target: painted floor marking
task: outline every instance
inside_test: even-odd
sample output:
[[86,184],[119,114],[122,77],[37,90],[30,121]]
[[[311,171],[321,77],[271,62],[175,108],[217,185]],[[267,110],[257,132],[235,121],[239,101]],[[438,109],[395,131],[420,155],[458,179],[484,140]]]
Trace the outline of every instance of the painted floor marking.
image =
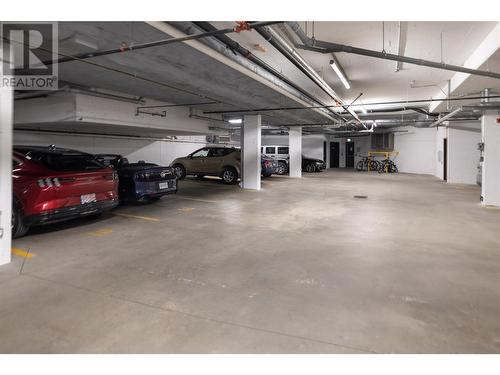
[[113,215],[128,218],[140,219],[148,221],[159,222],[160,220],[159,218],[146,216],[142,216],[129,214],[121,213],[113,213]]
[[188,197],[184,196],[181,196],[177,195],[176,198],[187,200],[202,202],[209,203],[218,203],[218,201],[210,200],[201,199]]
[[110,234],[114,231],[110,228],[104,228],[94,231],[88,232],[89,235],[96,237],[102,237],[106,235]]
[[31,258],[37,255],[30,252],[20,248],[12,247],[11,250],[11,254],[22,257],[27,258]]
[[195,209],[191,207],[185,207],[183,208],[178,209],[178,210],[186,213],[191,212]]

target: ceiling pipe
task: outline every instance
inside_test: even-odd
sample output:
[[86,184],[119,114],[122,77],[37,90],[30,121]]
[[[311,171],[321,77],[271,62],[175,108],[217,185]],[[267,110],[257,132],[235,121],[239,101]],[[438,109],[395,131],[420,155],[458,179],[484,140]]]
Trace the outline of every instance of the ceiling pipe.
[[[233,113],[238,113],[242,114],[256,112],[282,111],[289,110],[304,110],[314,108],[324,108],[323,106],[321,107],[282,107],[250,109],[242,109],[223,111],[206,111],[203,113],[207,114],[222,113],[226,114]],[[444,99],[432,98],[430,99],[423,99],[411,100],[395,101],[375,102],[359,104],[351,104],[350,107],[364,106],[391,105],[402,105],[422,103],[440,102]],[[446,99],[452,101],[458,101],[479,100],[483,98],[482,96],[474,96],[470,97],[458,97]],[[489,96],[489,99],[500,99],[500,95],[495,95],[493,96]],[[325,106],[327,107],[334,108],[339,108],[343,106],[339,105]]]
[[[43,64],[50,65],[55,63],[59,64],[76,60],[81,60],[115,54],[121,54],[126,52],[161,46],[193,40],[205,38],[217,35],[221,35],[230,33],[237,32],[237,26],[231,28],[219,29],[209,31],[175,38],[171,38],[138,44],[122,45],[118,48],[106,50],[82,53],[53,60],[44,61]],[[281,21],[268,21],[266,22],[255,22],[247,24],[249,30],[250,30],[256,27],[272,25],[282,23]]]
[[[312,101],[321,105],[325,104],[316,98],[289,79],[281,73],[260,59],[247,49],[242,46],[226,35],[216,35],[212,37],[218,40],[234,52],[239,54],[270,73],[307,97]],[[196,26],[205,31],[217,30],[213,25],[208,22],[193,22]],[[342,118],[332,108],[326,108],[331,115],[342,120]]]
[[19,101],[17,100],[35,99],[33,98],[45,97],[56,94],[62,92],[72,93],[114,100],[136,104],[145,104],[145,100],[141,97],[137,98],[128,97],[115,94],[107,93],[98,91],[93,89],[80,87],[74,87],[69,85],[65,85],[57,90],[37,91],[38,92],[17,94],[14,96],[14,100]]
[[[197,50],[232,68],[274,90],[291,99],[301,105],[301,108],[315,106],[314,111],[332,121],[338,120],[338,118],[332,117],[332,114],[322,106],[318,106],[314,101],[258,65],[229,49],[225,44],[214,38],[205,38],[201,41],[195,40],[190,40],[185,43]],[[184,35],[197,33],[201,29],[190,22],[172,22],[168,23],[162,22],[148,22],[149,25],[169,35],[185,36]]]
[[303,44],[300,48],[317,52],[326,53],[333,53],[342,52],[389,60],[416,65],[424,66],[439,69],[452,71],[498,79],[500,79],[500,73],[491,72],[487,71],[472,69],[460,66],[409,57],[361,48],[313,39],[308,37],[303,31],[297,22],[287,22],[287,23],[297,35]]
[[285,39],[270,27],[259,27],[255,29],[262,37],[272,45],[309,78],[338,104],[343,106],[346,111],[357,120],[360,122],[359,118],[353,110],[348,108],[340,97],[316,72],[297,52],[292,46],[287,43]]

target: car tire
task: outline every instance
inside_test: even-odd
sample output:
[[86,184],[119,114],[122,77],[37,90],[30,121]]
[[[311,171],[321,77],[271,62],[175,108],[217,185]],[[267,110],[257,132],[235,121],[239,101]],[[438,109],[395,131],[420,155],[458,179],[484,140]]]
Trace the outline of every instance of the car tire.
[[15,204],[12,210],[12,220],[11,224],[12,232],[12,238],[18,238],[23,236],[28,232],[29,228],[29,227],[24,224],[22,211],[19,206]]
[[282,161],[279,161],[278,163],[278,167],[277,174],[280,175],[285,175],[287,173],[288,169],[286,162]]
[[272,173],[264,173],[261,175],[265,178],[269,178],[268,177],[272,176]]
[[178,180],[183,180],[186,176],[186,171],[185,167],[181,164],[177,164],[173,165],[174,170],[177,176]]
[[313,163],[309,163],[308,165],[307,163],[305,170],[306,172],[311,173],[316,172],[316,167]]
[[227,185],[236,184],[238,179],[238,174],[235,168],[231,167],[225,167],[221,175],[224,184],[229,184]]

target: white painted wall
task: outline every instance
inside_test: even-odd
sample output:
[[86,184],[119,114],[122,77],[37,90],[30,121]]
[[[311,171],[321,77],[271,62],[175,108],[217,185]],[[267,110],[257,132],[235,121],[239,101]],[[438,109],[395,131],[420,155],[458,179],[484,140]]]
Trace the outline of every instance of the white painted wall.
[[436,128],[431,128],[402,127],[395,129],[394,138],[394,149],[400,153],[394,160],[400,172],[406,173],[427,174],[434,175],[436,171]]
[[448,155],[449,159],[448,166],[448,182],[453,183],[476,184],[477,176],[477,166],[479,161],[480,153],[478,149],[478,144],[481,140],[481,131],[479,123],[471,124],[461,124],[448,128]]
[[[443,126],[436,128],[426,128],[402,127],[395,129],[394,140],[395,151],[399,151],[399,155],[394,160],[400,172],[432,175],[443,180],[443,166],[444,160],[443,139],[448,137],[448,182],[455,183],[476,184],[477,165],[479,156],[477,145],[480,140],[479,123],[463,123],[459,125],[453,125],[449,128]],[[327,153],[326,162],[329,169],[330,149],[329,142],[340,142],[340,168],[345,168],[345,145],[348,138],[334,138],[330,136],[316,135],[303,136],[302,145],[303,149],[302,154],[323,159],[323,141],[327,140]],[[355,147],[355,164],[371,150],[371,137],[352,137]],[[288,145],[288,136],[263,136],[262,145]]]
[[318,159],[323,160],[324,156],[323,154],[324,146],[324,142],[326,141],[326,137],[323,135],[302,135],[302,154],[305,156]]
[[57,146],[71,148],[91,153],[115,153],[124,155],[132,162],[143,160],[163,165],[169,165],[176,157],[185,156],[191,152],[206,145],[205,136],[190,136],[178,137],[178,141],[167,141],[145,140],[134,139],[119,137],[108,137],[81,135],[68,135],[14,131],[14,145],[47,145],[54,144]]

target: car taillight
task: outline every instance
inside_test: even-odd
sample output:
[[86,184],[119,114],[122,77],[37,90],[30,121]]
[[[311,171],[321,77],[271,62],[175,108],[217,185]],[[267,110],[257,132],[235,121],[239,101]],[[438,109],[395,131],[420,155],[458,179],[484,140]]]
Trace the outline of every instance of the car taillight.
[[41,179],[37,180],[37,183],[40,188],[53,187],[53,186],[57,187],[61,186],[60,180],[56,177],[57,178],[49,178]]
[[140,173],[136,173],[138,174],[136,175],[139,180],[145,180],[149,179],[150,175],[150,173],[148,172],[138,172]]

